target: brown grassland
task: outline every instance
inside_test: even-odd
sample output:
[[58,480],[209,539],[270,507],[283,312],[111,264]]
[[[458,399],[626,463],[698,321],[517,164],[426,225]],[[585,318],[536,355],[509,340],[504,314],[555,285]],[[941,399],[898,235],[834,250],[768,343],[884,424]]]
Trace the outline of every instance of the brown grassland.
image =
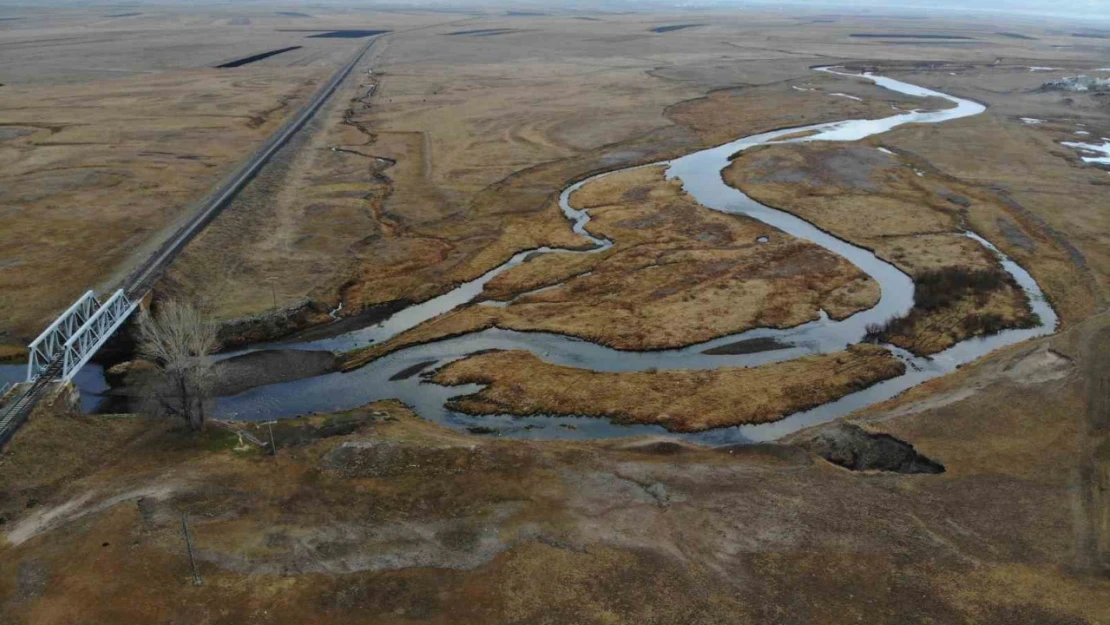
[[[985,114],[942,124],[904,126],[850,148],[817,143],[770,146],[741,155],[727,171],[725,179],[759,201],[793,212],[833,233],[870,249],[913,276],[949,267],[992,270],[998,264],[981,247],[956,233],[968,229],[988,239],[1032,274],[1066,324],[1080,320],[1106,306],[1110,259],[1107,255],[1108,220],[1104,195],[1105,171],[1080,161],[1077,153],[1058,143],[1076,140],[1078,130],[1097,133],[1110,124],[1105,104],[1089,95],[1037,91],[1043,77],[964,67],[953,79],[950,66],[914,74],[912,81],[990,104]],[[950,308],[915,317],[914,330],[894,341],[925,353],[939,351],[967,334],[962,321],[970,316],[998,315],[1005,325],[1020,326],[1028,322],[1027,307],[1009,285],[1004,285],[987,298],[967,298]],[[1044,124],[1022,123],[1021,117],[1047,117]],[[897,76],[901,68],[896,64],[885,69]],[[895,154],[878,152],[879,146]]]
[[[422,301],[478,276],[522,250],[543,246],[576,247],[585,243],[571,232],[557,204],[558,193],[568,184],[591,173],[668,158],[744,134],[815,121],[884,114],[892,106],[908,106],[912,100],[861,85],[850,89],[871,98],[864,102],[830,96],[832,78],[806,76],[807,92],[783,83],[711,92],[694,79],[643,81],[653,63],[625,57],[625,45],[598,39],[565,24],[552,24],[556,32],[580,42],[581,51],[597,57],[593,63],[511,61],[499,55],[519,53],[519,36],[477,45],[471,38],[445,35],[449,27],[382,37],[356,84],[351,83],[299,153],[253,184],[180,258],[163,286],[166,291],[209,299],[222,320],[260,314],[279,333],[328,320],[322,313],[342,305],[342,316],[355,316],[376,306]],[[676,54],[693,42],[682,40],[636,44],[673,46]],[[547,50],[554,33],[540,35],[528,45]],[[583,101],[591,101],[597,115],[581,116]],[[444,49],[456,56],[456,64],[442,64]],[[505,279],[490,287],[508,296]],[[617,24],[609,27],[632,30],[635,24]],[[602,73],[596,66],[617,63]],[[776,104],[788,96],[790,107]]]
[[48,314],[65,309],[81,292],[123,277],[131,265],[146,256],[209,188],[277,128],[286,115],[308,97],[322,73],[312,68],[253,73],[248,76],[214,70],[191,70],[84,85],[5,87],[0,94],[0,221],[0,338],[28,340],[49,323]]
[[[123,18],[99,7],[5,9],[0,28],[0,359],[9,357],[85,288],[109,289],[363,41],[308,37],[336,27],[390,29],[319,115],[180,256],[155,291],[204,301],[224,324],[228,344],[274,338],[346,317],[322,332],[361,325],[377,313],[434,297],[527,249],[582,246],[556,204],[561,189],[592,174],[662,160],[753,133],[831,120],[873,118],[946,102],[901,97],[860,81],[812,72],[814,65],[847,63],[990,105],[985,114],[944,124],[906,126],[859,143],[776,146],[744,153],[726,175],[746,193],[876,252],[925,284],[918,312],[885,338],[928,354],[986,328],[969,318],[1015,327],[1030,322],[1028,307],[992,257],[960,231],[976,231],[1030,271],[1062,317],[1060,333],[1007,347],[889,400],[768,444],[700,447],[678,439],[520,440],[473,436],[430,423],[396,401],[273,423],[276,457],[249,440],[271,438],[268,424],[222,423],[196,435],[138,415],[80,415],[68,390],[43,403],[0,454],[0,622],[21,625],[88,623],[290,624],[692,623],[809,625],[813,623],[1071,625],[1110,624],[1110,224],[1105,173],[1061,141],[1110,136],[1110,109],[1100,96],[1040,90],[1041,81],[1107,66],[1105,45],[1053,20],[838,13],[823,9],[611,13],[329,9],[323,6],[288,11],[238,4],[181,9],[145,5]],[[476,302],[348,358],[354,367],[393,349],[491,325],[565,332],[629,350],[680,345],[758,325],[789,326],[812,318],[818,307],[843,316],[874,301],[877,287],[843,260],[752,221],[697,207],[655,167],[603,178],[573,200],[591,207],[591,231],[616,243],[606,253],[542,256],[498,276]],[[435,373],[438,383],[488,385],[454,404],[472,413],[589,415],[689,432],[776,419],[899,374],[904,365],[878,346],[866,346],[748,369],[606,373],[554,365],[526,352],[489,352],[452,362]],[[304,48],[234,70],[214,70],[217,63],[292,44]],[[967,39],[852,37],[862,33],[943,33]],[[202,585],[195,585],[182,529],[186,518]],[[974,288],[950,289],[953,272],[978,272]],[[294,356],[262,353],[262,367]]]
[[663,166],[652,166],[606,176],[583,186],[570,197],[571,206],[590,211],[589,233],[614,241],[614,245],[601,253],[540,255],[495,277],[486,287],[485,298],[508,298],[497,305],[468,306],[434,319],[420,328],[370,350],[349,366],[414,343],[490,327],[527,331],[541,330],[571,335],[620,349],[635,350],[675,348],[758,327],[791,327],[816,319],[821,308],[837,320],[872,306],[878,299],[878,286],[855,266],[815,245],[797,239],[750,218],[719,213],[700,206],[682,191],[679,181],[665,181]]
[[[1006,276],[994,254],[962,233],[970,228],[968,212],[993,210],[998,216],[1004,215],[998,203],[970,196],[969,189],[957,182],[918,174],[920,170],[869,145],[850,146],[816,142],[809,144],[773,145],[743,153],[725,172],[726,180],[760,202],[792,212],[839,237],[872,250],[917,280],[940,271],[960,270]],[[1032,313],[1019,286],[1002,278],[989,290],[955,297],[944,306],[914,312],[912,321],[884,339],[924,355],[939,352],[977,332],[963,320],[969,317],[998,317],[997,328],[1030,326]]]
[[438,384],[455,385],[474,383],[488,385],[478,393],[453,399],[451,408],[469,414],[544,414],[606,417],[617,423],[656,424],[676,432],[693,432],[722,427],[779,420],[784,415],[811,408],[905,372],[905,365],[884,348],[868,345],[855,345],[842,352],[812,356],[750,368],[722,368],[700,371],[669,370],[628,373],[606,373],[549,364],[528,352],[492,352],[454,362],[437,372],[433,379]]
[[[281,422],[273,427],[280,452],[275,459],[220,428],[194,438],[163,421],[70,415],[61,407],[43,408],[0,456],[0,508],[6,541],[0,544],[0,619],[13,623],[203,622],[214,623],[455,623],[790,623],[836,622],[846,613],[874,623],[903,623],[910,617],[938,622],[1025,625],[1098,624],[1110,619],[1110,586],[1104,574],[1110,554],[1110,528],[1105,524],[1106,443],[1104,387],[1109,331],[1103,314],[1054,337],[1020,345],[869,411],[857,421],[869,432],[900,436],[946,468],[943,474],[853,473],[806,453],[809,431],[784,444],[707,449],[666,441],[529,441],[474,438],[427,423],[395,403],[380,403],[347,413]],[[186,513],[203,586],[194,586],[180,525]],[[66,462],[42,463],[44,452]]]

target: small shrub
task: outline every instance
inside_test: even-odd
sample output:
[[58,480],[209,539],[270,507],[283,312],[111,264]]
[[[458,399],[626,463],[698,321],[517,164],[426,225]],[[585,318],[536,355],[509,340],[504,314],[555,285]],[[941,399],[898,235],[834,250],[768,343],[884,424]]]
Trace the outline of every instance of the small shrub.
[[994,269],[987,270],[958,267],[947,267],[923,273],[915,278],[915,307],[928,311],[938,310],[952,305],[964,297],[970,295],[989,297],[989,293],[1007,285],[1015,286],[1012,277],[1002,271]]
[[[943,310],[957,306],[962,301],[973,300],[980,308],[987,305],[993,292],[1008,286],[1015,289],[1020,288],[1009,274],[997,269],[972,269],[961,267],[948,267],[921,274],[915,278],[914,306],[905,317],[892,318],[881,324],[868,324],[864,341],[875,343],[882,342],[905,344],[916,344],[923,338],[921,334],[939,330],[929,317]],[[958,326],[947,330],[956,338],[956,328],[963,337],[994,334],[1011,327],[1029,327],[1032,322],[1022,318],[1016,323],[996,313],[976,313],[972,312],[961,319]]]

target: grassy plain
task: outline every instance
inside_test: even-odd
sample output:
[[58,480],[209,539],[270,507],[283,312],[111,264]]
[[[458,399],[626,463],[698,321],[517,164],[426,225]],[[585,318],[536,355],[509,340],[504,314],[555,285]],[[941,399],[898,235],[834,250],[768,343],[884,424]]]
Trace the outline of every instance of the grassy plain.
[[[726,177],[755,198],[796,213],[833,232],[871,248],[912,275],[947,266],[983,269],[992,262],[974,244],[953,234],[957,229],[978,232],[1031,272],[1066,324],[1079,321],[1107,306],[1110,260],[1106,252],[1110,228],[1105,209],[1106,170],[1080,160],[1078,152],[1060,144],[1110,134],[1110,111],[1100,97],[1039,89],[1045,79],[1091,71],[1073,63],[1054,63],[1052,71],[1029,70],[1047,65],[1011,63],[988,66],[952,62],[925,67],[898,63],[868,65],[888,74],[989,104],[985,114],[937,125],[909,125],[870,139],[848,150],[821,144],[774,146],[741,155]],[[903,338],[902,343],[926,352],[939,350],[962,335],[963,318],[999,314],[1009,325],[1025,323],[1021,303],[1003,288],[986,300],[961,303]],[[894,153],[885,155],[870,148],[882,148]]]
[[[1095,390],[1106,372],[1107,318],[1103,314],[1054,337],[1015,347],[867,412],[857,422],[868,431],[901,437],[946,468],[943,474],[853,473],[805,453],[807,430],[794,443],[708,449],[659,440],[572,442],[483,439],[451,432],[421,420],[396,403],[380,403],[347,413],[281,422],[273,427],[280,451],[276,459],[219,428],[194,439],[167,422],[81,417],[41,410],[3,453],[1,481],[5,543],[0,546],[0,619],[14,623],[114,622],[317,623],[671,623],[675,622],[789,624],[838,621],[846,613],[883,625],[915,619],[955,623],[1002,622],[1019,625],[1098,624],[1109,619],[1110,532],[1105,523],[1105,401]],[[181,531],[181,514],[187,514],[203,586],[194,586]],[[72,461],[45,467],[36,454],[46,448]]]
[[[904,239],[885,250],[910,272],[943,266],[955,255],[970,267],[991,265],[951,233],[966,224],[1032,270],[1066,320],[1062,334],[1009,348],[852,417],[866,432],[900,437],[946,469],[941,475],[856,474],[807,453],[820,430],[802,431],[786,443],[711,450],[668,441],[542,442],[483,439],[443,430],[394,403],[276,424],[277,459],[218,429],[194,439],[166,423],[40,411],[0,455],[0,621],[16,623],[128,622],[289,623],[808,623],[845,621],[1072,625],[1110,622],[1110,527],[1107,523],[1107,356],[1105,174],[1057,143],[1079,131],[1110,137],[1107,110],[1096,98],[1037,92],[1046,65],[1068,74],[1106,65],[1104,47],[1061,24],[834,14],[510,15],[494,14],[346,14],[332,22],[438,27],[392,34],[331,111],[194,244],[160,289],[208,297],[227,320],[307,301],[355,314],[376,303],[425,299],[529,246],[576,242],[555,206],[555,193],[588,173],[654,160],[761,130],[831,119],[879,116],[915,104],[853,81],[814,76],[809,65],[853,61],[992,105],[985,116],[937,126],[903,128],[841,154],[852,168],[859,149],[890,148],[898,165],[875,181],[880,196],[919,193],[919,211],[891,200],[899,220],[872,220]],[[451,367],[489,377],[500,408],[521,397],[506,381],[537,390],[558,376],[573,384],[596,384],[603,376],[511,354],[485,354]],[[681,401],[695,383],[658,372],[607,378],[579,400],[588,410],[600,397],[622,409],[649,392],[661,408]],[[723,379],[767,380],[769,368],[707,375],[733,407],[709,394],[683,407],[690,424],[754,413]],[[506,300],[545,282],[554,268],[526,267],[491,285],[488,296]],[[0,90],[63,89],[90,103],[88,77],[57,86],[35,84],[25,62]],[[268,29],[273,18],[225,13],[200,27],[243,30],[242,17]],[[180,515],[187,513],[204,586],[193,586]],[[852,33],[953,33],[964,40],[859,38]],[[825,174],[800,154],[783,155],[803,177]],[[970,201],[967,209],[937,196],[942,183]],[[862,232],[869,225],[845,209],[839,221]],[[512,360],[510,371],[477,368],[498,359]],[[701,25],[657,34],[654,28],[693,22]],[[82,192],[107,188],[100,178],[90,178]],[[772,380],[755,388],[781,400]],[[498,28],[487,37],[450,33]],[[369,109],[358,101],[376,83]],[[0,21],[4,39],[20,28]],[[103,40],[128,38],[116,26]],[[4,142],[36,137],[15,131]],[[1050,120],[1034,127],[1019,117]]]
[[[225,14],[187,13],[169,6],[142,11],[133,17],[109,18],[117,12],[20,9],[0,24],[0,52],[6,61],[0,73],[0,220],[0,343],[25,344],[85,290],[109,291],[199,205],[199,201],[303,104],[318,84],[355,51],[359,41],[306,38],[310,33],[248,27]],[[294,43],[302,48],[234,69],[214,69],[221,62]]]
[[906,367],[884,348],[860,344],[838,353],[812,356],[751,368],[721,368],[703,371],[670,370],[629,373],[605,373],[545,363],[529,352],[493,352],[454,362],[437,372],[433,381],[444,385],[487,384],[481,392],[452,400],[452,408],[468,414],[546,414],[606,417],[618,423],[661,425],[670,431],[691,432],[736,425],[774,421],[792,413],[821,405],[880,381],[901,375]]
[[[1000,263],[992,252],[962,233],[972,229],[967,213],[993,210],[998,217],[1004,215],[1000,202],[955,181],[925,174],[894,154],[883,153],[871,145],[846,146],[819,142],[769,146],[741,154],[725,172],[726,180],[760,202],[792,212],[839,237],[872,250],[919,282],[943,272],[999,276],[987,290],[969,289],[945,300],[944,305],[915,309],[911,320],[882,338],[918,353],[936,353],[982,330],[964,320],[971,318],[995,318],[994,328],[1023,327],[1033,323],[1031,309],[1019,287],[1006,277]],[[950,284],[940,288],[955,293],[957,286]]]
[[792,327],[818,318],[821,309],[837,320],[871,306],[878,300],[878,285],[852,264],[810,243],[797,239],[749,218],[719,213],[702,207],[682,191],[679,181],[666,181],[662,165],[605,176],[582,187],[569,198],[572,206],[590,211],[589,233],[615,242],[602,253],[541,255],[495,277],[486,288],[487,305],[462,307],[367,353],[377,356],[405,345],[490,327],[527,331],[541,330],[571,335],[620,349],[642,350],[680,347],[757,327]]
[[[746,33],[730,22],[697,35],[676,31],[662,35],[648,32],[649,23],[635,16],[610,16],[599,22],[553,17],[471,19],[466,24],[524,29],[495,35],[451,34],[473,30],[457,23],[384,35],[356,85],[352,82],[297,155],[289,154],[273,176],[262,176],[186,253],[171,273],[165,288],[212,299],[222,319],[265,313],[276,307],[289,311],[342,309],[341,315],[354,316],[377,305],[425,300],[478,275],[522,250],[546,245],[575,246],[584,243],[572,235],[556,203],[557,193],[568,184],[591,173],[667,158],[755,132],[831,119],[884,116],[890,109],[937,105],[808,71],[807,63],[820,57],[743,49],[727,44],[748,39],[755,46],[769,35]],[[767,28],[782,28],[792,21],[760,15]],[[508,298],[508,282],[499,279],[490,292]]]
[[193,203],[280,124],[284,117],[311,93],[321,73],[303,69],[247,75],[211,70],[187,70],[138,78],[119,78],[89,86],[10,86],[0,91],[0,203],[5,207],[0,219],[0,326],[7,337],[27,340],[48,324],[48,316],[67,307],[80,293],[119,278],[131,264],[152,252],[160,236],[186,214]]

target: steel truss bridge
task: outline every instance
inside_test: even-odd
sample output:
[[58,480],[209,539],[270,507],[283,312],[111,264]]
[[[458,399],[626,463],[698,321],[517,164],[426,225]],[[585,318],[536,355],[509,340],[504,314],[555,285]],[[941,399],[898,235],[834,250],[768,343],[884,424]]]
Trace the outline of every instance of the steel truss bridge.
[[0,446],[9,439],[50,384],[55,381],[69,382],[76,374],[125,322],[138,306],[138,302],[130,299],[121,288],[103,303],[99,301],[91,290],[86,292],[30,344],[26,380],[30,386],[14,396],[11,401],[0,410]]
[[29,346],[29,360],[27,370],[27,382],[33,382],[51,367],[57,360],[61,366],[58,376],[64,383],[70,381],[75,375],[126,320],[139,304],[130,300],[122,289],[117,291],[104,303],[99,302],[92,291],[88,291],[60,316]]

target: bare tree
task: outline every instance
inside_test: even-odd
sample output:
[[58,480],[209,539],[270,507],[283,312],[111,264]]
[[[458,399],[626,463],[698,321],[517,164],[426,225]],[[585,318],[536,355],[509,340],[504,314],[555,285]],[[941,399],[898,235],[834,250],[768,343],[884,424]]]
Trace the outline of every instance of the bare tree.
[[172,300],[159,305],[156,317],[143,310],[139,326],[139,352],[153,363],[158,370],[147,378],[143,394],[147,400],[149,410],[160,416],[182,417],[193,431],[204,430],[206,408],[213,375],[213,363],[210,355],[218,345],[215,325],[193,304]]

